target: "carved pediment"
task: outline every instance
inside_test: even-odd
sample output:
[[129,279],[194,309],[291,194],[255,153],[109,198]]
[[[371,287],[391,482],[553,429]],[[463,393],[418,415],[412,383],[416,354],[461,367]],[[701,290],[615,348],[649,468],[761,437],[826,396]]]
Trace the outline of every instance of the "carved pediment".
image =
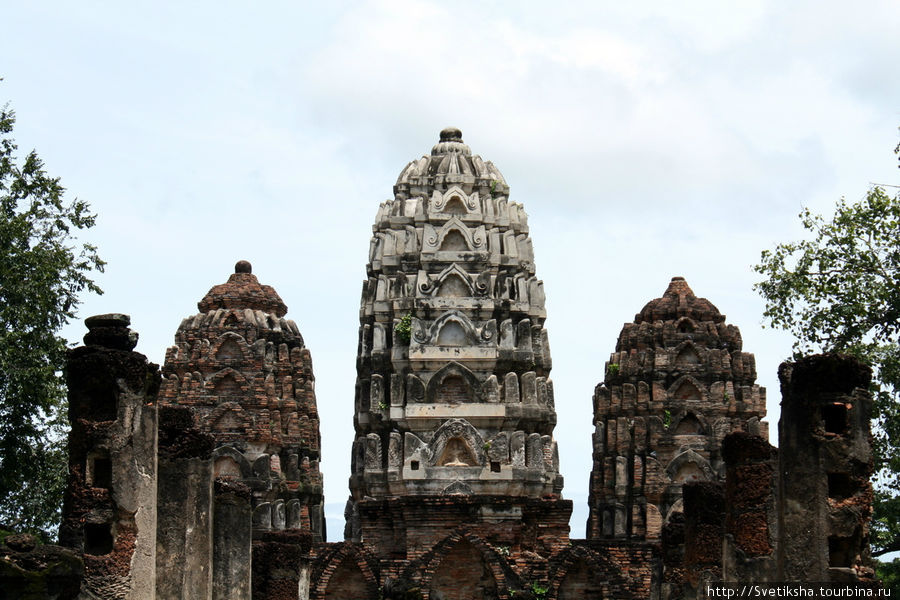
[[429,202],[429,216],[433,217],[450,216],[473,216],[480,219],[482,211],[479,195],[477,191],[467,195],[461,187],[453,185],[443,193],[438,190],[434,191]]
[[487,459],[484,452],[484,440],[475,428],[467,421],[463,419],[449,419],[435,433],[429,445],[429,453],[432,466],[480,466],[486,464]]
[[483,225],[472,230],[458,218],[455,214],[440,228],[428,223],[424,224],[423,253],[433,253],[441,251],[467,252],[478,251],[483,251],[487,249],[485,229]]

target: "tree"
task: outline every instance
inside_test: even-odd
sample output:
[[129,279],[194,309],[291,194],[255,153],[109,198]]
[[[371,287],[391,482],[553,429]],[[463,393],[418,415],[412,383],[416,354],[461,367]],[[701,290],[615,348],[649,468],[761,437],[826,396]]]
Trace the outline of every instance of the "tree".
[[102,292],[89,277],[91,270],[103,271],[104,264],[93,245],[76,241],[75,232],[92,227],[96,219],[85,202],[76,199],[67,203],[59,179],[48,176],[39,157],[32,150],[20,165],[15,154],[17,147],[12,137],[15,115],[6,105],[0,109],[0,522],[4,527],[39,532],[54,529],[58,522],[67,469],[65,441],[65,388],[62,375],[67,344],[58,332],[74,315],[80,291]]
[[763,250],[760,263],[753,268],[767,278],[754,286],[766,301],[764,316],[772,326],[788,330],[795,336],[794,351],[797,356],[819,351],[833,351],[851,354],[872,365],[875,421],[873,434],[877,492],[875,499],[871,542],[875,557],[900,549],[900,197],[889,195],[883,187],[874,186],[860,202],[850,204],[841,198],[830,221],[805,209],[799,217],[812,239],[778,245],[774,250]]

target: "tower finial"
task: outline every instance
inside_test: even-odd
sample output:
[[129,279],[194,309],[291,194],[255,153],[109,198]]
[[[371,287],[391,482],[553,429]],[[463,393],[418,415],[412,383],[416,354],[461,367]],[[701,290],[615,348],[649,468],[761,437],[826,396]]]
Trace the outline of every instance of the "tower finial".
[[440,142],[450,142],[448,141],[462,142],[462,135],[461,130],[455,127],[448,127],[443,129],[440,133]]

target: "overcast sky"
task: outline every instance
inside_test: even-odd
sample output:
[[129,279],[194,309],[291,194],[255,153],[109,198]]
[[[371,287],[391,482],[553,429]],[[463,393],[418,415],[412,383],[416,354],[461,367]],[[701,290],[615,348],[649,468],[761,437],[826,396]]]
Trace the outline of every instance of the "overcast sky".
[[[672,275],[683,275],[698,296],[707,297],[743,332],[744,350],[756,353],[760,384],[766,386],[773,442],[780,398],[775,370],[792,343],[785,334],[761,328],[762,302],[752,289],[760,251],[803,234],[796,216],[803,206],[829,213],[838,198],[861,199],[871,183],[900,184],[895,154],[900,122],[900,5],[897,1],[597,2],[483,2],[14,2],[1,9],[0,102],[9,101],[18,118],[15,133],[22,154],[36,148],[51,173],[99,214],[98,225],[86,235],[109,265],[98,281],[106,294],[84,298],[80,316],[125,311],[142,338],[137,349],[160,364],[182,318],[197,313],[196,303],[210,287],[226,280],[238,259],[249,259],[259,280],[279,291],[313,355],[321,423],[329,540],[341,539],[349,470],[359,299],[374,216],[406,163],[429,152],[443,127],[456,126],[475,153],[496,164],[529,214],[538,275],[545,283],[565,496],[575,501],[572,537],[583,537],[591,456],[591,396],[623,324],[664,291]],[[85,329],[80,322],[65,331],[77,343]]]

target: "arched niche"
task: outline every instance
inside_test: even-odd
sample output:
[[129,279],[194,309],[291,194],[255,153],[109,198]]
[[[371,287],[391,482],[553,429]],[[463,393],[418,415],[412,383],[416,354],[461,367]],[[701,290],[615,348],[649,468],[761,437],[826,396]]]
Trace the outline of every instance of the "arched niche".
[[218,397],[218,403],[230,401],[234,401],[236,397],[243,396],[248,387],[248,383],[245,377],[238,371],[230,367],[228,367],[218,372],[207,381],[206,387],[210,394]]
[[438,460],[436,466],[462,467],[467,466],[478,466],[477,458],[468,443],[461,437],[453,437],[448,439]]
[[226,402],[216,407],[208,416],[205,420],[207,428],[212,431],[218,433],[243,433],[246,428],[245,415],[240,405],[236,402]]
[[346,555],[332,573],[324,594],[325,600],[358,600],[364,598],[378,598],[378,590],[365,576],[353,555]]
[[708,460],[693,450],[687,450],[675,456],[666,468],[666,473],[671,483],[683,483],[686,481],[708,481],[713,479],[713,471]]
[[454,456],[462,455],[462,461],[468,466],[478,466],[487,464],[484,449],[484,440],[475,428],[464,419],[450,419],[438,428],[428,446],[431,466],[446,466],[439,464],[441,460],[454,460]]
[[[459,215],[450,215],[450,217],[442,226],[438,227],[430,223],[425,223],[423,229],[423,253],[428,254],[436,252],[468,252],[486,249],[486,230],[484,224],[471,228],[464,223]],[[454,258],[447,255],[445,258]]]
[[[213,458],[214,472],[216,477],[248,478],[253,476],[252,470],[252,466],[243,454],[232,446],[219,446],[213,453]],[[230,413],[234,417],[240,417],[238,413],[230,411],[223,411],[222,416]]]
[[475,598],[496,598],[498,594],[498,586],[490,566],[484,559],[480,551],[468,540],[463,538],[453,546],[436,567],[429,586],[431,598],[440,598],[444,600],[469,600]]
[[599,580],[595,566],[589,565],[587,561],[580,559],[570,566],[560,584],[557,596],[557,600],[600,600],[604,599],[603,590],[603,582]]
[[477,378],[470,370],[458,363],[452,362],[446,365],[431,377],[426,387],[425,396],[427,403],[444,403],[471,402],[477,400],[476,391],[480,388],[480,383]]
[[471,194],[467,194],[463,188],[458,185],[452,185],[447,190],[442,193],[437,190],[434,191],[429,203],[430,211],[452,216],[457,217],[463,217],[467,215],[474,214],[480,215],[481,211],[477,191]]
[[[416,340],[426,344],[439,345],[477,345],[479,338],[478,334],[474,326],[467,316],[455,309],[451,309],[435,320],[426,331],[416,332]],[[459,334],[460,329],[452,328],[444,335],[444,344],[440,344],[441,335],[444,329],[450,323],[456,323],[461,329],[464,334],[461,339],[447,335],[453,333]]]
[[466,251],[470,250],[469,243],[467,239],[459,229],[451,229],[444,235],[439,248],[440,251]]
[[216,360],[224,362],[240,361],[244,358],[243,351],[235,339],[225,339],[219,346],[215,355]]
[[678,498],[675,502],[669,509],[666,514],[665,523],[668,524],[671,520],[678,515],[683,515],[684,511],[683,500],[682,498]]
[[458,193],[454,193],[447,200],[442,212],[449,214],[462,216],[468,214],[468,210],[467,210],[463,200]]
[[696,325],[690,318],[686,317],[682,317],[676,324],[676,330],[680,333],[693,333],[697,329]]
[[220,456],[214,460],[214,476],[218,478],[240,479],[242,475],[240,466],[236,460],[230,456]]
[[674,430],[674,435],[704,435],[704,430],[703,425],[694,413],[688,412],[676,423]]
[[458,375],[451,375],[444,378],[438,390],[435,399],[435,403],[450,404],[467,403],[473,401],[473,391],[471,385],[462,377]]
[[216,382],[213,390],[214,394],[220,397],[240,396],[242,391],[240,384],[233,374],[227,374],[221,378]]
[[687,482],[696,481],[704,481],[705,477],[701,468],[699,465],[693,462],[689,462],[681,465],[673,476],[673,482],[682,484]]
[[701,358],[692,344],[686,344],[678,353],[675,359],[675,363],[677,366],[688,367],[699,365],[701,362]]
[[441,346],[459,347],[468,345],[468,336],[466,330],[458,321],[450,320],[445,323],[441,328],[436,339],[436,345]]
[[604,553],[576,543],[570,545],[551,558],[551,566],[548,578],[551,583],[548,597],[562,600],[582,599],[597,600],[605,598],[636,598],[645,597],[642,583],[639,578],[634,579],[624,570],[622,565]]
[[440,284],[435,293],[436,297],[447,297],[454,298],[471,296],[471,290],[469,285],[462,277],[454,273],[447,276]]
[[217,432],[224,433],[239,433],[243,431],[243,422],[234,411],[229,410],[222,414],[213,424],[212,429]]
[[701,384],[688,375],[677,380],[669,389],[670,397],[675,400],[682,401],[701,401],[705,398],[701,388]]

